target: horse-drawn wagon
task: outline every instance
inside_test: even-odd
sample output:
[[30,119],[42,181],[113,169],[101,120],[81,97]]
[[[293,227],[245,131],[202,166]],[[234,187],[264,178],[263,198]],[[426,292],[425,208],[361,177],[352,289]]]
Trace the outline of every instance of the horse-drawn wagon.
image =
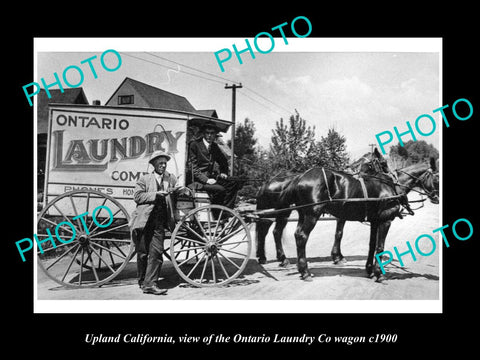
[[[130,215],[136,207],[133,197],[135,184],[142,174],[153,171],[148,164],[148,157],[156,150],[166,151],[172,157],[167,170],[177,177],[179,186],[169,199],[172,219],[166,234],[165,254],[172,262],[179,275],[186,281],[195,286],[212,286],[225,284],[236,278],[244,269],[250,256],[251,242],[249,227],[236,211],[219,205],[211,205],[206,194],[192,191],[185,187],[187,174],[187,146],[191,131],[206,121],[213,121],[223,131],[227,131],[231,122],[193,113],[158,109],[73,105],[52,105],[49,109],[49,123],[43,210],[37,216],[37,256],[38,264],[50,278],[62,285],[70,287],[89,287],[102,285],[118,276],[133,257],[135,250],[131,240],[129,225]],[[221,212],[219,219],[215,221],[211,211]],[[225,217],[229,221],[219,221]]]
[[[48,147],[43,210],[38,214],[36,242],[42,244],[37,253],[38,264],[50,278],[62,285],[72,287],[89,287],[102,285],[118,276],[132,258],[135,251],[131,239],[129,219],[136,205],[133,199],[135,183],[142,174],[149,172],[148,157],[156,150],[166,151],[172,157],[167,170],[178,178],[179,186],[168,198],[171,219],[166,236],[165,256],[170,259],[178,274],[187,282],[195,286],[217,286],[229,283],[238,277],[246,267],[252,253],[251,224],[256,223],[257,253],[260,262],[265,261],[264,240],[273,217],[277,224],[274,233],[279,261],[285,257],[279,240],[285,224],[286,215],[295,210],[300,214],[295,234],[298,256],[298,268],[303,279],[309,279],[305,249],[308,235],[322,214],[327,213],[337,217],[337,228],[332,255],[335,261],[342,258],[340,250],[341,235],[345,221],[368,221],[372,224],[367,269],[370,275],[373,271],[373,254],[382,250],[391,219],[400,215],[401,206],[408,208],[407,192],[419,185],[427,196],[434,200],[439,189],[434,189],[430,165],[423,165],[399,175],[396,180],[385,173],[390,170],[372,166],[379,160],[374,158],[365,163],[367,178],[359,180],[348,174],[321,168],[315,168],[288,178],[266,182],[259,193],[267,200],[264,205],[260,194],[256,210],[243,211],[209,203],[208,197],[186,187],[188,181],[187,150],[191,128],[212,120],[224,132],[230,127],[230,122],[193,113],[156,109],[67,105],[54,105],[50,109]],[[60,244],[55,246],[54,236]],[[376,263],[375,273],[380,274]]]

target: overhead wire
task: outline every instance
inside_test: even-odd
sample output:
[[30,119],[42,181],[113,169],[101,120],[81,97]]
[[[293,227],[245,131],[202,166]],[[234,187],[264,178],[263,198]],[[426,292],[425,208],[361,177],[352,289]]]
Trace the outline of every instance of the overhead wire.
[[182,72],[189,75],[201,78],[207,80],[222,84],[224,84],[225,83],[218,80],[212,79],[196,74],[180,69],[171,67],[157,62],[151,61],[147,59],[139,57],[126,53],[121,52],[122,55],[126,55],[130,57],[157,65],[171,70],[178,71]]
[[294,115],[291,111],[276,103],[270,100],[264,96],[253,90],[248,87],[243,87],[248,91],[249,91],[265,100],[279,108],[287,112],[292,115]]
[[194,70],[198,72],[230,82],[236,84],[240,84],[240,82],[223,77],[206,71],[194,68],[194,67],[180,63],[176,61],[168,59],[150,52],[146,53],[150,55],[175,64]]
[[[240,82],[215,74],[202,70],[193,67],[176,61],[172,60],[166,58],[150,52],[146,52],[150,55],[175,64],[181,66],[185,67],[204,74],[224,80],[228,81],[235,84],[241,84]],[[278,104],[274,102],[250,88],[245,86],[241,86],[246,90],[267,101],[277,107],[282,109],[290,114],[294,115],[291,111]],[[248,98],[262,105],[261,103],[249,96],[245,95]]]
[[[162,60],[167,61],[186,68],[193,70],[202,74],[207,75],[216,79],[214,79],[207,77],[181,69],[176,68],[147,59],[133,55],[130,53],[121,52],[121,54],[143,61],[166,68],[166,69],[173,70],[177,72],[181,72],[186,74],[192,76],[224,85],[224,82],[217,79],[221,79],[236,84],[241,84],[240,82],[224,77],[202,70],[196,68],[173,60],[168,59],[162,56],[149,52],[144,52]],[[242,85],[242,88],[250,92],[256,96],[273,105],[279,109],[286,112],[291,115],[294,115],[291,111],[280,105],[274,102],[263,95],[244,85]],[[279,115],[284,115],[273,109],[262,102],[248,95],[243,92],[238,93],[242,95],[262,106],[271,111]]]
[[281,116],[285,115],[273,109],[261,102],[242,92],[239,92],[239,94],[246,97],[260,105],[273,112]]

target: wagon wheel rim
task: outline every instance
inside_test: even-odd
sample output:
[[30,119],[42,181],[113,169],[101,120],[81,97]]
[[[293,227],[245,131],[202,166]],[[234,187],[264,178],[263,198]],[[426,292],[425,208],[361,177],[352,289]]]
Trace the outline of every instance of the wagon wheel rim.
[[[252,245],[250,232],[250,228],[239,214],[229,208],[219,205],[207,205],[195,209],[186,214],[177,225],[171,237],[170,258],[178,274],[187,282],[197,287],[212,287],[226,285],[238,277],[244,270],[250,258]],[[218,214],[217,219],[213,218],[213,211]],[[223,216],[227,220],[221,221]]]
[[[36,235],[40,244],[36,243],[35,247],[37,254],[37,264],[50,279],[63,286],[72,288],[93,287],[101,286],[115,278],[125,267],[133,256],[134,250],[128,226],[129,220],[129,215],[125,208],[114,198],[95,190],[84,189],[72,191],[62,194],[46,205],[38,216]],[[87,211],[88,215],[79,217],[75,221],[73,218]],[[96,216],[94,221],[92,213],[97,206]],[[50,240],[50,233],[55,245]]]

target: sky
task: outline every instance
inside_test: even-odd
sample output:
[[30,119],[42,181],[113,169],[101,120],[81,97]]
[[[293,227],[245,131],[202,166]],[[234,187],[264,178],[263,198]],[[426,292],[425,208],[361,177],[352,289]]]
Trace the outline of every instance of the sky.
[[[416,118],[423,114],[431,115],[441,124],[439,115],[431,111],[441,106],[441,55],[435,46],[425,46],[422,42],[415,44],[414,38],[406,42],[393,39],[384,39],[372,47],[369,41],[365,46],[358,38],[353,42],[334,38],[332,42],[323,43],[317,39],[290,39],[286,46],[281,38],[277,39],[273,51],[265,54],[255,52],[255,59],[247,52],[241,55],[243,65],[234,56],[223,64],[226,71],[222,73],[213,52],[226,48],[231,50],[234,42],[239,50],[245,47],[245,39],[211,39],[205,44],[196,39],[174,39],[170,42],[160,39],[127,40],[122,42],[116,38],[84,41],[77,40],[51,39],[45,44],[38,39],[36,45],[37,53],[35,82],[43,77],[47,84],[53,82],[53,73],[57,72],[60,77],[66,67],[73,65],[79,66],[84,72],[83,88],[89,102],[99,99],[103,105],[124,79],[128,77],[185,97],[197,109],[216,109],[219,118],[231,120],[232,90],[225,89],[226,84],[241,83],[243,87],[237,90],[236,115],[237,124],[248,118],[255,124],[258,144],[264,148],[268,148],[275,124],[281,118],[286,120],[297,111],[315,131],[318,141],[331,127],[347,138],[347,151],[353,160],[370,150],[369,144],[376,144],[375,134],[388,130],[393,132],[393,125],[401,131],[407,130],[406,120],[414,126]],[[108,49],[114,49],[121,54],[122,63],[119,69],[113,72],[104,71],[100,63],[101,54]],[[418,140],[424,140],[438,148],[441,126],[437,126],[437,131],[429,137],[416,136]],[[98,77],[94,78],[87,65],[79,62],[95,55],[96,59],[92,61]],[[104,59],[107,65],[114,66],[116,59],[111,52]],[[69,71],[68,78],[71,83],[78,82],[75,71]],[[426,133],[432,126],[425,122],[420,125]],[[228,140],[231,134],[224,134],[224,139]],[[404,141],[411,140],[406,135]],[[175,61],[180,65],[165,60]],[[193,68],[204,72],[197,72]]]

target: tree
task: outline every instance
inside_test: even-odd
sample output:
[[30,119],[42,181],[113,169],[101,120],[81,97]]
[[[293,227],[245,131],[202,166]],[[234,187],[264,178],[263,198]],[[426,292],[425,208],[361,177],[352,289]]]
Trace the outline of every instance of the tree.
[[306,126],[306,120],[301,118],[297,110],[295,114],[290,117],[288,125],[285,125],[282,118],[276,123],[276,127],[272,132],[270,151],[269,156],[272,161],[272,169],[275,171],[283,170],[302,171],[307,170],[307,160],[315,149],[315,127]]
[[[247,118],[245,118],[244,122],[237,125],[235,131],[234,153],[235,157],[234,163],[235,175],[242,178],[251,179],[266,179],[266,173],[265,154],[257,145],[257,140],[255,137],[255,126],[253,122]],[[239,197],[254,198],[258,190],[256,182],[246,182],[239,191],[238,193]],[[231,147],[231,140],[228,141],[228,146]]]
[[[249,175],[251,165],[256,162],[256,151],[257,140],[254,136],[256,131],[254,123],[247,118],[246,117],[243,124],[239,124],[236,126],[235,133],[234,152],[235,156],[235,174],[239,176],[245,176]],[[231,140],[228,141],[228,146],[231,147]]]
[[330,128],[328,132],[326,137],[321,136],[320,146],[322,149],[322,159],[324,163],[324,166],[337,170],[344,170],[350,161],[346,151],[346,138],[338,133],[334,128]]
[[[283,172],[293,172],[300,173],[314,167],[324,166],[339,170],[344,170],[350,161],[346,152],[346,138],[338,133],[334,128],[329,129],[327,135],[321,137],[320,141],[315,140],[315,127],[308,126],[306,120],[302,118],[296,110],[295,115],[291,116],[286,124],[282,118],[276,122],[276,127],[272,131],[271,143],[269,149],[265,150],[257,146],[255,135],[256,130],[253,122],[246,118],[243,124],[238,124],[235,133],[235,175],[249,179],[267,180]],[[240,196],[253,197],[257,190],[257,184],[248,181],[239,193]]]
[[414,141],[410,140],[404,144],[403,148],[399,143],[391,147],[389,154],[390,157],[394,163],[399,163],[402,165],[396,165],[399,167],[403,167],[420,162],[428,161],[431,156],[435,159],[438,159],[439,155],[438,151],[432,144],[428,144],[423,140]]

